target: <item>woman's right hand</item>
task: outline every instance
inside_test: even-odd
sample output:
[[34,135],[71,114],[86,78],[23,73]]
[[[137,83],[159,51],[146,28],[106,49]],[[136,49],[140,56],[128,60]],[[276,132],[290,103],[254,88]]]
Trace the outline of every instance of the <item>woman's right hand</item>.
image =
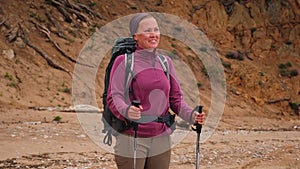
[[136,107],[132,105],[128,110],[128,115],[127,113],[129,120],[139,120],[141,117],[141,113],[142,107],[140,106],[141,107]]

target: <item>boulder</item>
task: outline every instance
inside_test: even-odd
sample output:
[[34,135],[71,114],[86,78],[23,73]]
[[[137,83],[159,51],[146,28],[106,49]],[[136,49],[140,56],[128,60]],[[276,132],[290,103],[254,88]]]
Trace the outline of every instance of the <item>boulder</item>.
[[3,50],[2,53],[3,57],[7,59],[11,59],[10,60],[14,58],[15,56],[14,50],[12,49],[6,49],[8,50]]

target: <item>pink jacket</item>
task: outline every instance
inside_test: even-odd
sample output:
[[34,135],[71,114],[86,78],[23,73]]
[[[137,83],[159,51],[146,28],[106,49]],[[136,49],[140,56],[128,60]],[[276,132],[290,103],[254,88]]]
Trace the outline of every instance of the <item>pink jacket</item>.
[[[111,70],[110,83],[108,91],[107,104],[110,109],[116,117],[124,121],[125,119],[126,112],[133,99],[140,101],[143,108],[142,115],[151,116],[163,116],[167,114],[169,109],[170,109],[189,123],[191,119],[192,110],[183,99],[182,92],[180,88],[180,84],[176,75],[172,60],[168,57],[166,57],[169,64],[170,81],[164,72],[156,52],[149,52],[139,48],[134,52],[134,66],[135,78],[130,82],[133,92],[130,92],[129,96],[124,96],[125,65],[125,54],[117,57]],[[138,129],[138,137],[150,137],[165,134],[170,134],[172,133],[171,129],[167,127],[165,123],[151,122],[140,123]],[[123,132],[129,135],[133,135],[133,129],[132,128]]]

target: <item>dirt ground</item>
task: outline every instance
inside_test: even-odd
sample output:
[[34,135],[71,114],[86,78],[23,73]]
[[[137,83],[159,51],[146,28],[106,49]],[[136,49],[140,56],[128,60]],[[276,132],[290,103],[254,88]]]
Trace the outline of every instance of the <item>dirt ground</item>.
[[[116,168],[113,158],[113,154],[105,151],[91,140],[84,131],[80,125],[76,113],[72,112],[39,111],[28,109],[2,109],[0,112],[1,119],[0,124],[0,168],[66,168],[70,169],[81,168],[111,169]],[[223,115],[218,127],[210,138],[204,142],[200,144],[200,168],[221,168],[236,169],[240,168],[285,169],[293,169],[300,168],[300,120],[283,120],[279,118],[267,118],[255,116],[231,116]],[[171,169],[176,169],[195,168],[196,157],[195,152],[196,133],[190,132],[181,142],[172,149]],[[55,116],[60,116],[61,120],[59,123],[52,121]]]

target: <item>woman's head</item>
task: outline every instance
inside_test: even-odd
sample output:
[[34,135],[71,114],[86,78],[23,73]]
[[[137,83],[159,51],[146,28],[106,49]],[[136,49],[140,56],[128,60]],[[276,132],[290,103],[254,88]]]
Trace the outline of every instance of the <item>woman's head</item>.
[[131,18],[129,28],[131,34],[136,41],[138,46],[145,49],[153,49],[157,47],[159,43],[160,39],[160,33],[157,21],[156,20],[152,15],[145,13],[139,13],[132,17],[132,20]]

